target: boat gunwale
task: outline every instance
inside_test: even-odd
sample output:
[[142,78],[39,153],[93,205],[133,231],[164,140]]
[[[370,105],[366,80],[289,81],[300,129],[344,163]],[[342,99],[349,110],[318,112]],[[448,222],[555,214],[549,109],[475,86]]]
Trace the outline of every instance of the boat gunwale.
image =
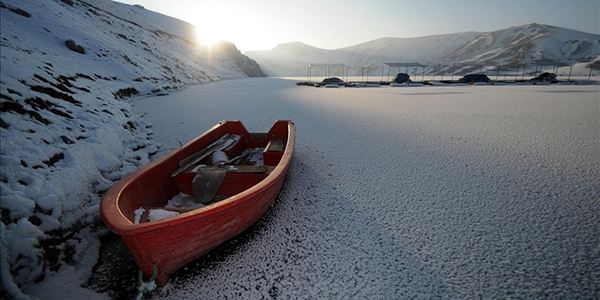
[[241,204],[244,200],[248,201],[257,195],[268,190],[277,182],[280,177],[285,176],[290,163],[294,149],[295,141],[295,126],[293,122],[289,120],[278,120],[274,123],[281,122],[287,122],[288,129],[286,144],[281,160],[267,176],[258,183],[240,193],[218,202],[159,220],[136,224],[124,215],[118,204],[122,193],[126,190],[129,185],[134,183],[136,179],[149,172],[182,149],[189,147],[209,133],[231,121],[222,121],[220,122],[180,148],[171,151],[167,154],[130,174],[122,179],[105,194],[103,198],[107,198],[109,203],[101,203],[101,211],[106,212],[104,206],[112,204],[116,207],[108,209],[111,213],[106,214],[102,213],[104,221],[112,231],[121,236],[130,236],[145,232],[178,226],[185,223],[192,222],[200,218],[221,212]]

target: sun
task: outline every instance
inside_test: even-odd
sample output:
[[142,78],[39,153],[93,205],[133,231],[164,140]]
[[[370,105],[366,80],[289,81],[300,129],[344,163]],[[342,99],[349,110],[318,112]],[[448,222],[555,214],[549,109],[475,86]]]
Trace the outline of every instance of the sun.
[[222,40],[222,39],[216,31],[205,28],[203,28],[198,25],[196,27],[196,37],[199,44],[205,46],[211,47],[215,45]]
[[192,22],[196,28],[196,38],[199,44],[205,46],[213,46],[219,42],[230,38],[227,36],[229,29],[230,23],[222,21],[227,19],[231,13],[227,10],[228,8],[217,3],[206,3],[197,6],[190,10],[196,12]]
[[187,20],[195,26],[195,36],[198,45],[205,47],[210,47],[214,46],[220,42],[225,41],[235,44],[240,51],[245,50],[256,50],[263,49],[267,43],[271,43],[273,33],[278,30],[272,26],[265,26],[265,22],[261,21],[260,14],[256,13],[249,8],[241,5],[233,6],[219,3],[217,0],[212,3],[206,4],[199,4],[188,11],[194,14]]

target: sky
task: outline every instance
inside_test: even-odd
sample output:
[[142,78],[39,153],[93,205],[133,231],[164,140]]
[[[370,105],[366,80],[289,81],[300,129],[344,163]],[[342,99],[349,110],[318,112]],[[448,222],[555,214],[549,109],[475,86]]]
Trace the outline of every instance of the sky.
[[338,49],[385,37],[414,37],[470,31],[486,32],[533,23],[552,25],[591,33],[600,34],[600,0],[505,0],[501,1],[443,0],[307,0],[298,1],[278,0],[119,0],[124,3],[141,5],[148,9],[186,21],[197,26],[200,39],[205,45],[220,40],[232,41],[240,51],[259,50],[270,50],[282,43],[298,41],[323,49]]

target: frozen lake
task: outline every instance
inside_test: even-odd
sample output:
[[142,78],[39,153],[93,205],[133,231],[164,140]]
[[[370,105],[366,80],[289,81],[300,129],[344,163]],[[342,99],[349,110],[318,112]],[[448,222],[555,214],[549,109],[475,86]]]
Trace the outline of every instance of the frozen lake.
[[232,251],[223,258],[198,272],[175,275],[167,285],[154,291],[150,297],[176,299],[335,299],[526,298],[600,298],[600,114],[600,85],[506,86],[461,86],[354,88],[331,89],[296,86],[295,81],[273,78],[224,81],[192,87],[166,96],[141,99],[132,103],[136,108],[147,113],[146,120],[153,123],[154,139],[163,145],[162,154],[197,136],[222,119],[241,119],[250,131],[265,131],[277,119],[292,119],[297,127],[296,152],[281,194],[251,237],[231,246]]

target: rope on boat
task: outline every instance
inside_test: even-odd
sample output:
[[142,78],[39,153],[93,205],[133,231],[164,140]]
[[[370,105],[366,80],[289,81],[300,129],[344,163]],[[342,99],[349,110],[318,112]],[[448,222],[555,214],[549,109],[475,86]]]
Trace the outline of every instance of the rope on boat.
[[153,273],[149,281],[145,282],[143,279],[143,274],[141,270],[138,271],[138,282],[139,284],[138,289],[139,291],[137,299],[141,299],[141,295],[147,294],[154,290],[156,287],[155,279],[156,279],[158,272],[158,270],[156,264],[152,264],[152,267]]

